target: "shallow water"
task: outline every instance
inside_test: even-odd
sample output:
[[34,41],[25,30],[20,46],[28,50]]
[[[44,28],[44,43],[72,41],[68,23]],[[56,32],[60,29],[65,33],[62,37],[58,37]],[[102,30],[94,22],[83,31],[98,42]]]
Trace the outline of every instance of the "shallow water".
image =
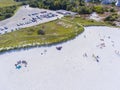
[[[97,27],[87,27],[85,28],[85,32],[80,35],[75,39],[65,43],[49,47],[43,47],[30,49],[23,51],[16,51],[3,54],[0,55],[0,90],[118,90],[120,87],[119,85],[120,81],[120,74],[119,70],[120,66],[120,56],[119,52],[120,48],[119,42],[120,44],[119,34],[120,36],[120,29],[116,28],[104,27],[99,27],[101,26]],[[27,67],[21,67],[21,69],[16,69],[15,64],[20,60],[24,60],[28,63]],[[61,50],[57,50],[56,47],[60,47],[58,46],[62,46]]]

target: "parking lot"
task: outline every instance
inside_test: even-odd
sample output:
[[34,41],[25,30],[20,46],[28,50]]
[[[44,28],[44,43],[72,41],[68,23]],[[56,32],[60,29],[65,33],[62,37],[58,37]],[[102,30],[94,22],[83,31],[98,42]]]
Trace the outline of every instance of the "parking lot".
[[33,26],[43,23],[58,19],[58,18],[62,18],[64,16],[62,15],[57,13],[57,12],[49,10],[44,9],[32,8],[28,6],[22,6],[22,8],[21,6],[17,12],[16,12],[14,16],[8,19],[1,21],[0,22],[0,34],[3,34],[17,30],[19,30],[19,29]]

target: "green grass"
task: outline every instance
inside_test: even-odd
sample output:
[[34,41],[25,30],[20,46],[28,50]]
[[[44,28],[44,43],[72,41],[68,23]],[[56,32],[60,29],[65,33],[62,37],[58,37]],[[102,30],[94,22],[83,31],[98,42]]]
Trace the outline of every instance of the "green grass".
[[[75,23],[75,24],[62,20],[58,20],[50,22],[43,24],[27,28],[16,31],[2,35],[0,35],[0,48],[2,48],[1,51],[9,50],[8,49],[8,48],[10,49],[21,48],[30,46],[34,46],[38,45],[40,46],[44,45],[48,45],[57,43],[66,41],[73,38],[77,35],[83,32],[84,28],[79,25]],[[43,29],[45,31],[45,35],[38,35],[37,31],[41,29]]]
[[[27,28],[26,28],[9,33],[2,35],[0,35],[0,51],[4,51],[14,49],[20,48],[24,48],[34,46],[38,46],[49,45],[58,43],[66,41],[74,38],[78,35],[84,31],[83,25],[84,26],[88,26],[92,25],[90,26],[97,25],[108,25],[106,26],[110,25],[104,22],[98,22],[91,20],[86,20],[80,17],[73,18],[71,17],[65,17],[61,19],[60,19],[50,22],[46,23],[31,27]],[[40,35],[37,33],[39,29],[40,31],[41,29],[44,30],[45,34],[46,35]]]
[[84,26],[109,26],[111,25],[106,22],[98,22],[93,20],[89,20],[88,18],[88,20],[81,17],[74,17],[76,18],[69,17],[65,17],[62,19],[69,20],[67,21],[78,23],[83,25]]
[[0,0],[0,7],[3,7],[16,5],[20,4],[21,3],[16,2],[13,0]]

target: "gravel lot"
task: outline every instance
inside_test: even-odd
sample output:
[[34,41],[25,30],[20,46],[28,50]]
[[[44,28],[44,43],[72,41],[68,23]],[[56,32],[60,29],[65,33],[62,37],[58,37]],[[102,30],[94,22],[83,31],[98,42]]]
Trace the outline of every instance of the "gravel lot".
[[54,11],[52,11],[44,9],[32,8],[28,6],[22,6],[22,8],[21,6],[17,12],[16,12],[14,16],[8,19],[1,21],[0,22],[0,34],[2,34],[16,30],[19,30],[20,28],[24,28],[33,26],[43,23],[58,19],[59,18],[63,17],[63,15],[59,14]]

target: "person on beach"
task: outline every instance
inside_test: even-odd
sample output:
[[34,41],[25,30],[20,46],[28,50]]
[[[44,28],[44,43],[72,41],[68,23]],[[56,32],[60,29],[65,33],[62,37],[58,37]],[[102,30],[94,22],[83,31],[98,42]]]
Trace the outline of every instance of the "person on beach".
[[84,52],[83,57],[88,57],[87,53],[85,53]]
[[95,58],[96,62],[99,62],[99,56],[95,56],[93,53],[92,57]]

